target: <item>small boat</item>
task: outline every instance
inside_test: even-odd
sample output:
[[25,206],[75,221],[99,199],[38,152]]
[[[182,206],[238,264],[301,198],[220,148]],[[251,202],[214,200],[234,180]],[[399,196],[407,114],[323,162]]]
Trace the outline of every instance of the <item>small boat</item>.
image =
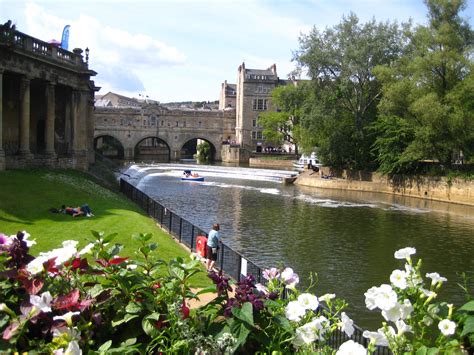
[[204,177],[200,176],[196,173],[192,173],[191,170],[186,170],[183,172],[183,176],[181,178],[182,181],[196,181],[200,182],[204,181]]
[[301,172],[310,164],[313,169],[318,167],[318,169],[322,167],[322,165],[316,155],[313,151],[309,157],[303,153],[297,162],[293,162],[293,166],[296,171]]

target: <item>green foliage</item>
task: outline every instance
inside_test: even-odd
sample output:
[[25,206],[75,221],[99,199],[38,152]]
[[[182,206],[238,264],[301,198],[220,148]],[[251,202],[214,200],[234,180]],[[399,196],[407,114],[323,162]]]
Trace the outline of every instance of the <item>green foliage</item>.
[[[381,171],[385,173],[412,172],[420,160],[436,160],[448,168],[461,153],[468,161],[473,154],[474,130],[473,92],[472,53],[473,33],[466,22],[458,16],[465,5],[465,1],[430,0],[426,2],[429,12],[429,26],[418,26],[414,31],[407,29],[408,44],[403,56],[394,64],[376,68],[374,72],[382,83],[383,97],[379,105],[380,114],[377,123],[372,126],[377,137],[373,150],[378,156]],[[387,152],[393,142],[398,139],[402,132],[401,142],[395,147],[396,151],[390,154]]]
[[[301,110],[305,99],[307,95],[308,87],[307,83],[298,81],[295,85],[291,84],[275,88],[272,92],[272,105],[277,108],[277,112],[265,112],[260,115],[258,121],[259,125],[263,127],[263,131],[266,141],[279,145],[285,142],[295,145],[297,150],[299,139],[299,129]],[[298,154],[298,150],[294,153]]]
[[[308,131],[301,136],[312,135],[318,149],[318,154],[324,163],[339,167],[368,168],[374,165],[374,159],[369,149],[374,139],[367,127],[375,120],[377,104],[381,96],[380,86],[372,71],[375,66],[392,63],[399,55],[403,47],[403,37],[396,24],[384,23],[377,23],[373,20],[365,24],[360,24],[356,15],[351,14],[339,24],[320,33],[315,27],[310,34],[299,39],[301,48],[296,54],[296,59],[301,67],[307,68],[309,75],[312,79],[311,94],[307,96],[301,120],[302,129]],[[301,143],[305,144],[308,140],[303,138]]]
[[200,161],[205,161],[203,162],[209,161],[209,160],[211,157],[211,147],[208,141],[203,141],[197,145],[197,151],[196,158]]

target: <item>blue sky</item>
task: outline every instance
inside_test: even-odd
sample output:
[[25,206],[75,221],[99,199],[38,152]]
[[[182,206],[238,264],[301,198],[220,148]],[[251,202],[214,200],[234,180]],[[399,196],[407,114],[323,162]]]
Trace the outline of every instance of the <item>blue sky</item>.
[[[276,62],[279,78],[284,78],[295,67],[291,61],[293,52],[299,48],[298,36],[302,33],[307,33],[314,26],[321,30],[339,23],[343,15],[353,12],[364,22],[374,17],[379,21],[393,21],[404,22],[411,18],[416,23],[426,23],[426,9],[422,0],[236,0],[61,0],[0,0],[0,22],[5,23],[9,19],[16,23],[18,30],[43,40],[60,39],[64,25],[70,24],[70,48],[90,48],[90,68],[99,73],[95,78],[96,85],[103,87],[98,94],[104,94],[111,91],[134,97],[143,94],[161,102],[214,100],[218,99],[221,84],[225,79],[230,83],[236,83],[237,67],[244,61],[247,68],[265,69]],[[474,14],[474,0],[468,0],[468,8],[463,15]]]

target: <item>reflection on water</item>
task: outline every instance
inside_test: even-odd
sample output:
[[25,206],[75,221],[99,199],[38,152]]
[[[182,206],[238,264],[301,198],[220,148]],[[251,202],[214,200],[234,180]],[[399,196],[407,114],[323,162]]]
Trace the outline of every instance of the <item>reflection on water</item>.
[[423,272],[438,272],[449,280],[439,298],[457,304],[464,302],[464,296],[456,283],[461,281],[456,272],[464,271],[474,273],[474,208],[381,194],[307,188],[266,181],[254,181],[208,176],[204,183],[181,182],[176,172],[161,172],[149,175],[139,181],[138,187],[199,227],[207,231],[214,222],[220,223],[224,241],[261,267],[285,265],[293,267],[300,275],[300,279],[307,284],[309,272],[317,272],[318,282],[314,292],[319,295],[329,292],[347,300],[350,305],[348,312],[359,326],[373,328],[379,326],[381,319],[378,313],[365,310],[364,293],[368,288],[389,282],[389,274],[396,268],[403,268],[403,263],[393,258],[394,251],[408,246],[417,248],[417,257],[423,258]]

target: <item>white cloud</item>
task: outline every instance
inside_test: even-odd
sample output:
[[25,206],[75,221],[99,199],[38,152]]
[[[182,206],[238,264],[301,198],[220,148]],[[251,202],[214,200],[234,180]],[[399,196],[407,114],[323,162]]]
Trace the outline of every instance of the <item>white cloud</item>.
[[143,76],[139,74],[161,66],[180,65],[187,61],[186,55],[176,48],[145,34],[134,34],[121,29],[111,27],[104,24],[95,17],[79,14],[77,18],[69,19],[60,18],[50,14],[48,10],[33,2],[28,2],[25,7],[25,13],[27,32],[42,40],[47,41],[51,39],[61,40],[62,30],[67,23],[70,27],[69,51],[75,48],[90,49],[90,67],[97,71],[98,75],[95,79],[96,85],[104,88],[100,91],[137,92],[144,91]]

